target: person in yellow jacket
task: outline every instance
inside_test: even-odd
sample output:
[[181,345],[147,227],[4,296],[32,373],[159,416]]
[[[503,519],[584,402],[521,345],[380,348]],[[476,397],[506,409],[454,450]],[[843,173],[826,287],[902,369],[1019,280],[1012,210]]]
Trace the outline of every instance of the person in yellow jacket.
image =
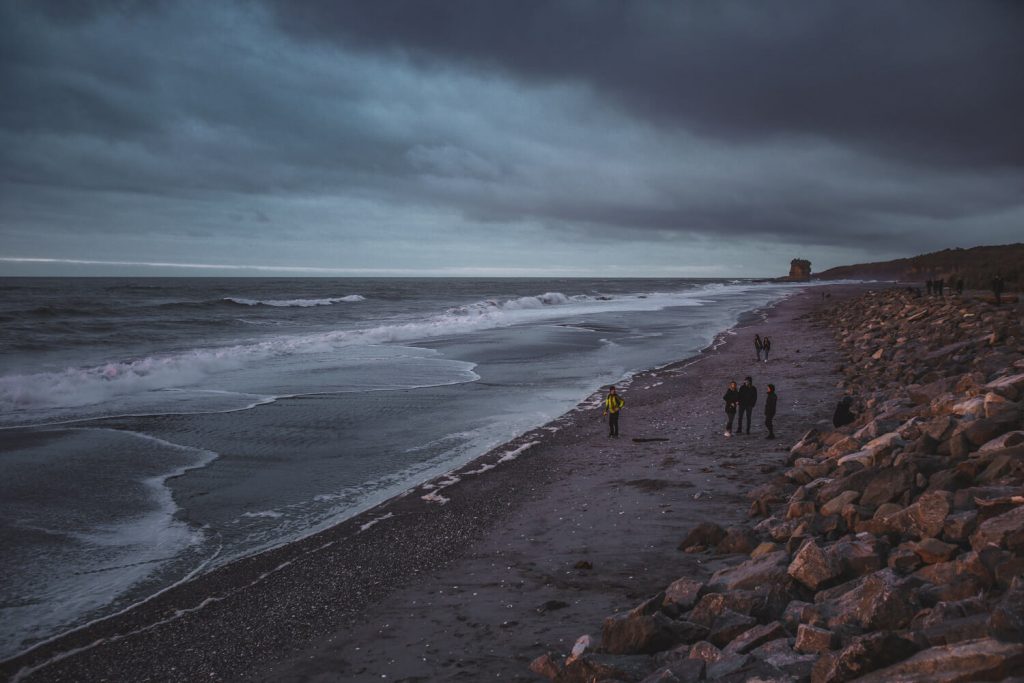
[[618,425],[619,419],[619,413],[624,405],[624,400],[617,395],[615,386],[610,386],[608,394],[604,401],[604,410],[603,415],[609,416],[609,437],[619,437]]

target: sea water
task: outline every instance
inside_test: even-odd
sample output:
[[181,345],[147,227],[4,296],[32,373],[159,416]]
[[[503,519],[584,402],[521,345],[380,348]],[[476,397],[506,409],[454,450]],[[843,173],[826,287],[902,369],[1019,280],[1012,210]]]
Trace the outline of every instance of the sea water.
[[603,385],[624,380],[632,373],[693,355],[742,315],[794,292],[794,285],[698,280],[66,278],[9,278],[0,280],[0,567],[0,657],[7,657],[56,634],[116,612],[205,570],[323,529],[562,414]]

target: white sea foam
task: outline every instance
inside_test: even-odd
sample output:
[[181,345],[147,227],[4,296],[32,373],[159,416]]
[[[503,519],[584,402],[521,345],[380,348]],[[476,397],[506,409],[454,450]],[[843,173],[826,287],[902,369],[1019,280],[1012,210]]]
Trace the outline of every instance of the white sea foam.
[[[617,311],[659,310],[669,306],[700,306],[700,297],[724,286],[712,285],[706,288],[679,293],[653,293],[623,296],[569,296],[555,292],[500,301],[487,300],[450,309],[441,314],[405,321],[394,321],[369,327],[344,329],[306,334],[268,337],[257,341],[217,347],[195,348],[185,352],[127,360],[118,360],[90,367],[71,367],[55,372],[7,375],[0,378],[0,413],[46,408],[73,408],[105,403],[113,399],[173,388],[196,386],[212,374],[235,370],[276,357],[329,352],[348,347],[413,342],[583,314]],[[294,302],[325,301],[295,299],[275,304],[302,305]]]
[[271,299],[265,300],[234,297],[226,297],[225,300],[244,305],[251,306],[257,306],[261,305],[275,307],[306,307],[323,306],[341,303],[351,303],[365,301],[365,296],[354,294],[341,297],[312,299],[298,299],[276,300]]
[[242,517],[251,518],[267,518],[276,519],[282,517],[283,513],[273,510],[265,510],[267,511],[250,512],[246,512],[241,515]]

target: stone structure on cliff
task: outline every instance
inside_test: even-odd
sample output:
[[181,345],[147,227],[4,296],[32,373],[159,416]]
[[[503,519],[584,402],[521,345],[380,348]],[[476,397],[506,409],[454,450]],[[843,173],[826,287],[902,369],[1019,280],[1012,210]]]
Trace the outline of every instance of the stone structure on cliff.
[[804,259],[792,259],[791,264],[790,272],[786,280],[793,281],[805,282],[810,280],[811,276],[811,262]]

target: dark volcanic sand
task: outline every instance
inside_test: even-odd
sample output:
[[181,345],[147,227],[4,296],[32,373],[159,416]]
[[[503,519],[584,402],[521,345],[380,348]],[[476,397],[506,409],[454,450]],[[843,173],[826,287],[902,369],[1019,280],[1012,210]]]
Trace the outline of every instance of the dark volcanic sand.
[[[683,575],[701,578],[738,558],[682,553],[675,548],[692,524],[709,519],[725,526],[745,521],[749,503],[743,494],[783,466],[789,447],[816,421],[830,418],[837,396],[833,343],[828,331],[811,328],[798,317],[819,303],[822,289],[815,287],[748,319],[695,359],[637,375],[625,392],[620,439],[610,439],[595,400],[434,482],[440,502],[421,499],[431,491],[422,486],[313,537],[228,565],[172,590],[127,613],[73,633],[0,665],[4,678],[28,671],[28,680],[193,680],[252,679],[274,681],[416,681],[539,680],[527,668],[530,660],[548,650],[566,654],[581,633],[598,634],[603,616],[631,607]],[[722,395],[729,378],[740,382],[749,373],[760,390],[752,435],[724,438]],[[763,399],[768,381],[776,384],[780,396],[775,441],[764,440]],[[769,364],[754,362],[753,333],[771,336],[774,348]],[[862,291],[864,287],[830,286],[833,299]],[[496,463],[502,456],[530,442],[537,442],[515,458]],[[540,609],[551,600],[567,604],[559,609]],[[575,569],[580,561],[592,563],[592,569]]]

